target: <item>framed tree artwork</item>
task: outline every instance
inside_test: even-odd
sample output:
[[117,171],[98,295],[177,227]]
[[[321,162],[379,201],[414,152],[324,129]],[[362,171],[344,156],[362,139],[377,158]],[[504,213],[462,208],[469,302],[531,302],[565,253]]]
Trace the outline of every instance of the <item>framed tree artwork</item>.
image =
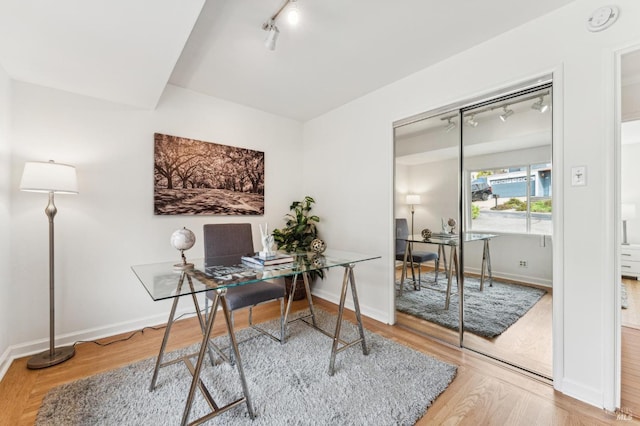
[[154,214],[159,215],[264,215],[264,152],[190,139],[181,137],[155,133],[154,138]]

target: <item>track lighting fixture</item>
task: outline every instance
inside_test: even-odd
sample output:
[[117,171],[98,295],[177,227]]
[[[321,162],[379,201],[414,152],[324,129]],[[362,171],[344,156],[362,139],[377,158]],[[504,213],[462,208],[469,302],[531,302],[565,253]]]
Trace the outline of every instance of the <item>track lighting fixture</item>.
[[531,108],[538,111],[542,113],[546,112],[548,109],[548,105],[543,103],[545,102],[544,101],[543,96],[540,96],[539,100],[532,104]]
[[473,114],[471,115],[466,117],[465,120],[466,124],[472,127],[477,127],[479,123],[475,120],[475,114]]
[[[484,105],[480,107],[472,109],[464,110],[461,120],[461,125],[465,124],[472,127],[477,127],[479,123],[475,117],[487,113],[492,113],[492,117],[502,109],[499,117],[502,122],[506,122],[508,118],[516,112],[511,107],[522,104],[520,103],[535,101],[531,108],[541,113],[546,112],[551,107],[550,102],[545,103],[545,96],[551,96],[550,90],[536,90],[535,92],[509,98],[494,103],[489,101]],[[454,121],[458,115],[449,113],[445,113],[439,120],[447,121],[445,128],[446,132],[449,132],[455,128],[457,123]],[[521,113],[521,107],[517,110]]]
[[448,123],[446,127],[445,126],[445,130],[447,133],[451,131],[456,128],[456,123],[451,121],[451,118],[447,118]]
[[265,41],[265,45],[268,49],[272,51],[275,50],[276,42],[279,35],[279,31],[274,21],[270,21],[267,29],[268,33],[267,37]]
[[285,0],[281,7],[262,25],[262,29],[269,32],[265,41],[265,46],[270,50],[275,50],[277,39],[279,35],[279,30],[275,23],[277,19],[283,10],[289,6],[287,15],[289,23],[292,25],[296,25],[298,23],[300,15],[297,6],[297,0]]
[[503,108],[504,112],[499,116],[502,121],[505,122],[512,114],[513,116],[514,111],[510,109],[508,109],[508,106],[504,106]]

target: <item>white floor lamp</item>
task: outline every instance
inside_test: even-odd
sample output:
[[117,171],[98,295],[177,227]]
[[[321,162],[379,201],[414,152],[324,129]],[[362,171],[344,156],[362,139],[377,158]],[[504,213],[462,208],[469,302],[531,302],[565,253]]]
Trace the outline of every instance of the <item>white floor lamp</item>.
[[49,350],[32,356],[27,363],[28,369],[37,369],[49,367],[63,362],[74,356],[75,350],[73,346],[55,348],[55,306],[54,290],[55,286],[54,261],[54,218],[57,212],[54,202],[54,193],[67,194],[78,194],[75,167],[69,165],[56,163],[52,160],[48,162],[26,162],[20,185],[21,191],[38,192],[45,192],[49,194],[49,202],[44,210],[49,220],[49,306],[50,344]]

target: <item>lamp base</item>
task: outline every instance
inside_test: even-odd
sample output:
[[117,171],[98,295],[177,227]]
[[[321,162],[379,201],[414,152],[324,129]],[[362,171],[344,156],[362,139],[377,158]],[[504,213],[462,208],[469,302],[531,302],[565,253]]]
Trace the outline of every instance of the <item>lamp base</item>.
[[50,367],[61,363],[71,358],[75,355],[75,350],[74,346],[69,346],[65,347],[55,348],[52,356],[50,350],[45,351],[35,355],[30,358],[27,363],[27,368],[32,369],[38,369]]

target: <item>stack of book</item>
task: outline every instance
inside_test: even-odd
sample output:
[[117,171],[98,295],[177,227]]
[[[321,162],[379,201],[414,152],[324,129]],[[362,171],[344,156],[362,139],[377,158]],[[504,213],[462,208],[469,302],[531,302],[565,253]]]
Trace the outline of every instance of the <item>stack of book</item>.
[[274,256],[262,257],[256,254],[252,255],[242,256],[241,260],[245,264],[249,266],[258,267],[262,267],[278,265],[294,262],[294,258],[292,255],[280,253],[276,253]]
[[457,233],[453,234],[449,233],[433,233],[432,236],[432,238],[441,239],[454,239],[458,238],[459,235]]

